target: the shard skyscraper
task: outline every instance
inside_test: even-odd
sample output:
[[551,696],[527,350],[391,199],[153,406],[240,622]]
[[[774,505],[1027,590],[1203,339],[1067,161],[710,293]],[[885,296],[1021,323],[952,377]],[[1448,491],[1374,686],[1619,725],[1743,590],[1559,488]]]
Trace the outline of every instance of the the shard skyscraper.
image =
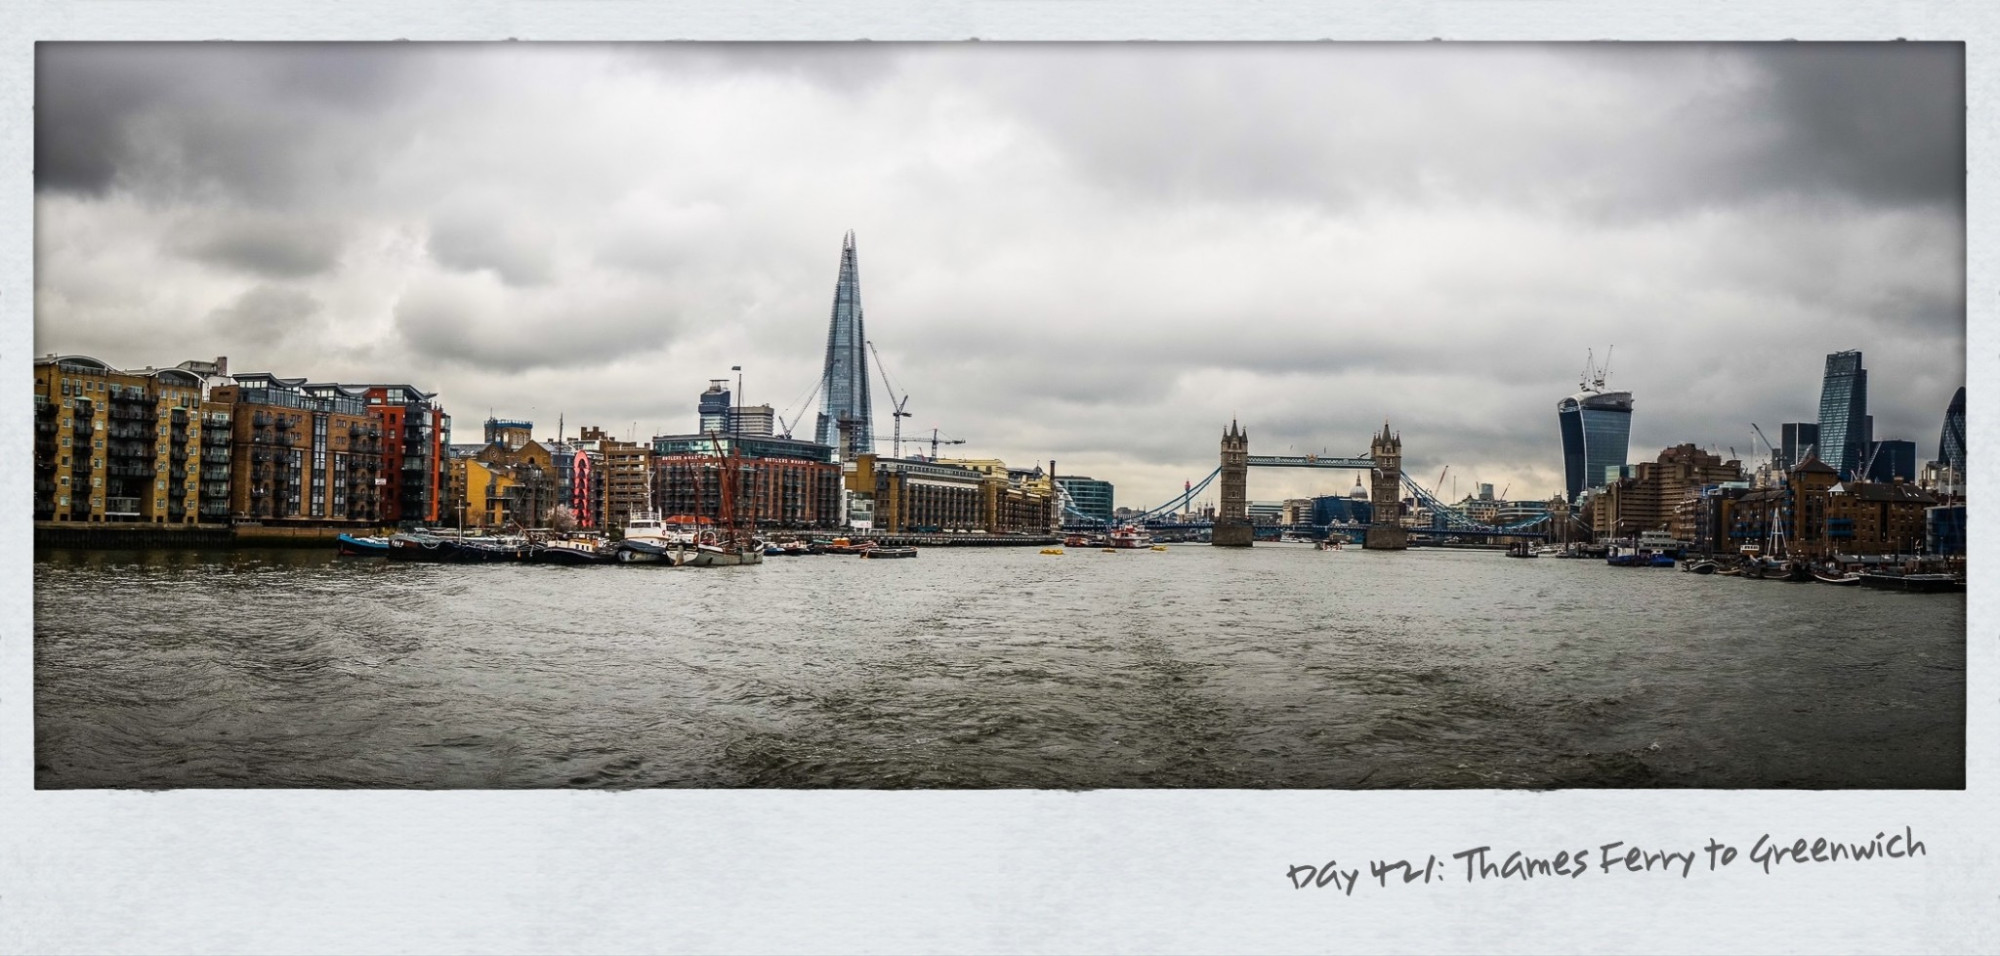
[[[845,234],[829,326],[821,392],[821,410],[817,420],[816,441],[837,448],[845,459],[872,451],[872,409],[868,379],[867,346],[860,295],[854,233]],[[848,433],[843,440],[843,427]]]

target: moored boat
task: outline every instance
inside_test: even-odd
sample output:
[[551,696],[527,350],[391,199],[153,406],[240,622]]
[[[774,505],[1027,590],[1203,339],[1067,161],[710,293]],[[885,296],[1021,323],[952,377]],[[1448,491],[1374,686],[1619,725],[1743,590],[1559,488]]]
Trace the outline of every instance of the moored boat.
[[1516,542],[1507,547],[1505,555],[1511,558],[1534,558],[1538,556],[1538,552],[1525,542]]
[[862,551],[862,556],[869,559],[888,558],[913,558],[917,556],[917,549],[909,546],[880,546]]
[[612,550],[612,558],[616,563],[632,565],[644,565],[672,567],[680,563],[681,547],[654,539],[640,538],[629,538],[618,543]]
[[1811,572],[1814,580],[1823,583],[1844,586],[1857,586],[1862,583],[1861,576],[1855,573],[1815,569]]
[[607,564],[616,561],[614,553],[596,540],[571,538],[553,540],[545,543],[533,553],[531,560],[535,563],[575,566]]
[[386,556],[390,550],[388,538],[376,536],[358,536],[342,533],[337,537],[338,554],[342,556]]
[[1712,560],[1701,559],[1697,560],[1684,561],[1681,566],[1681,570],[1689,573],[1705,575],[1717,573],[1718,565]]

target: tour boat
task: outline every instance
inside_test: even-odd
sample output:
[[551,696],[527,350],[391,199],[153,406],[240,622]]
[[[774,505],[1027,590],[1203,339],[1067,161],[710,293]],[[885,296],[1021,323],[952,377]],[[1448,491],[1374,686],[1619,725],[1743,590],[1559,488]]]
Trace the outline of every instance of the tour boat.
[[1124,525],[1111,534],[1110,543],[1112,547],[1123,549],[1138,549],[1150,546],[1150,539],[1137,527],[1133,525]]

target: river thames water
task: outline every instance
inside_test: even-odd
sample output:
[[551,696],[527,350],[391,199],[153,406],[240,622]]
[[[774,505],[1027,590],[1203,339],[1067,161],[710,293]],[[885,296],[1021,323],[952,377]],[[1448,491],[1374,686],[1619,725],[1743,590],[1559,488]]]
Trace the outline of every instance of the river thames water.
[[408,564],[333,557],[330,551],[37,552],[34,581],[36,781],[39,787],[722,788],[1959,788],[1964,786],[1966,599],[1625,569],[1585,560],[1510,560],[1490,551],[1320,552],[1292,544],[1234,550],[1181,544],[1161,553],[928,548],[914,561],[798,556],[736,570]]

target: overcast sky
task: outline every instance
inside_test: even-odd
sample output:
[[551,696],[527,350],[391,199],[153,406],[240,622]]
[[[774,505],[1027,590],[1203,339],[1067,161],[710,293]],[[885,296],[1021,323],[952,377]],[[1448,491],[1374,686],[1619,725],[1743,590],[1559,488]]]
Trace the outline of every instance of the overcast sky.
[[[406,382],[440,392],[460,441],[476,441],[487,413],[648,435],[692,431],[705,382],[744,365],[746,396],[810,423],[843,232],[856,231],[867,329],[919,430],[967,440],[952,452],[1114,480],[1120,505],[1154,506],[1215,468],[1219,435],[1233,416],[1250,430],[1252,453],[1361,453],[1386,418],[1404,437],[1407,470],[1428,485],[1448,463],[1463,495],[1477,479],[1534,498],[1562,487],[1556,401],[1575,390],[1587,349],[1614,345],[1610,386],[1634,392],[1633,461],[1680,441],[1751,454],[1751,422],[1814,421],[1825,353],[1864,350],[1878,438],[1909,438],[1933,456],[1945,405],[1965,379],[1963,50],[1958,44],[1602,45],[319,45],[39,44],[36,76],[36,347],[133,367],[228,355],[232,369],[349,382]],[[1348,473],[1264,469],[1249,485],[1258,500],[1346,490]],[[873,384],[879,445],[893,430],[879,373]]]

